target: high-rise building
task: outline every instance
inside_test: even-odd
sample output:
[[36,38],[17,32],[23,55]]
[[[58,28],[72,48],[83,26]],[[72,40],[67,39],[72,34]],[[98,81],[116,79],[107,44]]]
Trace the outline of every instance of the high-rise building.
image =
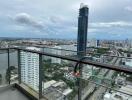
[[97,40],[97,47],[101,46],[100,45],[100,40]]
[[79,11],[78,26],[78,36],[77,45],[77,49],[78,55],[82,56],[86,54],[87,39],[87,34],[88,22],[88,18],[89,8],[85,5],[81,4]]
[[[22,51],[20,55],[21,55],[21,81],[25,83],[31,87],[32,88],[38,91],[39,83],[39,54],[28,52],[26,52]],[[27,49],[35,50],[39,51],[39,49],[34,47],[28,47]]]
[[[80,58],[85,56],[86,54],[87,40],[87,35],[88,21],[88,16],[89,8],[85,5],[81,4],[79,11],[78,26],[78,31],[77,46],[77,56]],[[80,80],[79,82],[79,90],[80,90],[78,95],[78,99],[81,100],[81,96],[82,92],[81,94],[81,88],[82,84]],[[81,68],[80,71],[81,73]]]

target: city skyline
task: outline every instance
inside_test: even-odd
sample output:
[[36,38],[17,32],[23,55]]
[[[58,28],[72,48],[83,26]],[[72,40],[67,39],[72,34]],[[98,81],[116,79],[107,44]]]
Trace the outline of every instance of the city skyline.
[[36,0],[14,0],[11,2],[8,0],[5,1],[0,1],[0,10],[1,8],[0,17],[0,21],[1,21],[0,25],[1,29],[0,36],[3,37],[18,37],[45,38],[77,38],[77,23],[78,11],[80,7],[80,3],[84,2],[83,3],[88,5],[89,7],[89,21],[88,38],[107,39],[123,39],[130,38],[132,37],[131,33],[132,29],[132,7],[131,0],[115,0],[117,1],[111,0],[88,0],[90,1],[84,0],[80,0],[64,1],[56,0],[53,2],[47,0],[43,1],[39,0],[35,1]]

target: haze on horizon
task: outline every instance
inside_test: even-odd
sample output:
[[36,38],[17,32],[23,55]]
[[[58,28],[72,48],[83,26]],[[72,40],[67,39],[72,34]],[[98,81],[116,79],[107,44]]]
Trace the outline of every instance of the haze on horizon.
[[132,39],[132,1],[130,0],[53,0],[40,0],[11,0],[13,1],[7,0],[1,0],[0,3],[0,37],[22,37],[43,38],[76,38],[77,36],[77,30],[78,14],[78,10],[80,6],[80,2],[88,5],[90,10],[89,13],[89,23],[88,34],[88,38],[107,39],[124,39],[128,38]]

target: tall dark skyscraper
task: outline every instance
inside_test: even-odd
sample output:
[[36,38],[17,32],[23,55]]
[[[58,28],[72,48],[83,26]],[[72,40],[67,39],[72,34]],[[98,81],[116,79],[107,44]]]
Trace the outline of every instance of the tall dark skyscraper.
[[79,11],[78,26],[78,33],[77,46],[77,50],[78,56],[85,56],[86,54],[87,39],[87,34],[88,22],[88,18],[89,8],[85,5],[81,4]]
[[98,48],[100,44],[100,40],[97,40],[97,46]]

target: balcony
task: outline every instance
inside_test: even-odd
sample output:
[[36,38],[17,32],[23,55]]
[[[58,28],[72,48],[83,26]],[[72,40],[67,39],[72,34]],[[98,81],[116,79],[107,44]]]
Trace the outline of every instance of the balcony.
[[126,57],[120,52],[115,50],[112,55],[108,53],[106,54],[99,54],[87,53],[87,57],[78,57],[76,51],[66,50],[51,48],[42,48],[31,50],[32,49],[12,48],[0,48],[0,64],[1,62],[0,69],[1,67],[0,74],[0,98],[3,100],[41,100],[132,100],[132,64],[131,66],[132,58],[130,57]]

